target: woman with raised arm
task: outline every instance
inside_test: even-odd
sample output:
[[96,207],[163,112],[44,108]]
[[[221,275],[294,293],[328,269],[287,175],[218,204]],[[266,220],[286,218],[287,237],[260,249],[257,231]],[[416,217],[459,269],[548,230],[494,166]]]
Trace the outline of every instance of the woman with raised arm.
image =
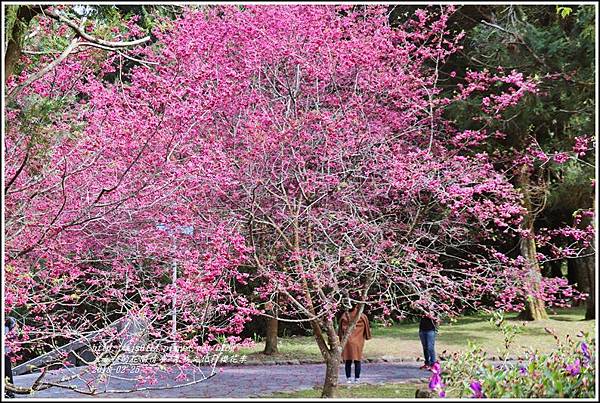
[[[370,340],[372,336],[368,318],[363,312],[359,318],[353,331],[349,337],[342,351],[342,358],[345,363],[345,370],[347,383],[358,383],[361,372],[361,364],[363,351],[365,340]],[[354,304],[350,309],[343,314],[340,320],[338,335],[341,341],[343,335],[347,332],[350,322],[358,315],[358,305]],[[354,379],[351,379],[352,362],[354,362],[355,373]]]

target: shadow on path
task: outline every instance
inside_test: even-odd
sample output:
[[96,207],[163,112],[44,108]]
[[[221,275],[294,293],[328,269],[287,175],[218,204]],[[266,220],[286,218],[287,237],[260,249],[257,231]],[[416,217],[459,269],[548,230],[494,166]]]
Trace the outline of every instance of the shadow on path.
[[[217,368],[218,373],[214,377],[193,385],[169,389],[115,394],[104,393],[95,396],[106,398],[209,398],[244,398],[265,396],[280,391],[292,391],[311,388],[322,384],[325,371],[325,364],[301,364],[299,365],[280,365],[226,366]],[[412,363],[364,363],[360,382],[373,384],[382,383],[388,383],[420,378],[428,378],[431,373],[418,369],[419,363]],[[21,395],[16,398],[84,398],[89,396],[60,388],[51,388],[32,395]],[[37,377],[36,373],[14,377],[17,386],[29,386]],[[127,388],[127,381],[112,378],[110,382],[110,388]],[[57,379],[66,374],[60,370],[47,375],[47,379]],[[340,382],[344,382],[343,364],[340,368]],[[173,379],[164,379],[164,385],[170,384]]]

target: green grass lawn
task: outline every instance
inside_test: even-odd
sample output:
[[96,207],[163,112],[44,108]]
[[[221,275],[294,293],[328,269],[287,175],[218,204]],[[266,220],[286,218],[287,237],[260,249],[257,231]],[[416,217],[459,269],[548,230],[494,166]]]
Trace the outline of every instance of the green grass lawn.
[[[553,337],[544,331],[545,327],[554,329],[559,336],[563,337],[568,334],[574,336],[581,330],[594,334],[595,320],[584,321],[584,307],[561,309],[549,313],[550,318],[544,321],[526,322],[523,333],[517,335],[511,350],[511,355],[518,355],[532,347],[546,352],[552,350],[555,346]],[[457,322],[444,324],[440,327],[436,347],[438,354],[444,352],[451,353],[466,349],[468,340],[481,344],[490,356],[497,356],[499,351],[503,346],[503,334],[489,323],[490,315],[480,314],[479,315],[460,317]],[[414,359],[423,355],[418,335],[418,323],[411,324],[401,324],[390,327],[373,327],[373,340],[367,341],[365,345],[365,358],[378,358],[386,356]],[[248,361],[307,359],[321,359],[320,353],[312,337],[279,338],[279,355],[272,357],[261,355],[265,343],[259,342],[251,349],[246,349],[241,353],[248,354]],[[515,319],[517,314],[508,314],[507,319],[512,323],[525,323]]]
[[[400,383],[395,384],[371,385],[353,385],[351,386],[339,385],[336,391],[336,398],[415,398],[415,392],[417,388],[426,388],[427,384]],[[292,392],[277,392],[271,395],[264,397],[271,398],[320,398],[321,394],[321,388],[315,388]]]

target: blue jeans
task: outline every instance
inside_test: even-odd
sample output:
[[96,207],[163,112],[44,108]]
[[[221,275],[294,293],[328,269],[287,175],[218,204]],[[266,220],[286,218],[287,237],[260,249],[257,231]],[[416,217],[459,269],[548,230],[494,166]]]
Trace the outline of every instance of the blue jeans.
[[435,349],[435,343],[436,333],[434,329],[429,331],[420,331],[419,334],[423,349],[424,356],[426,365],[432,365],[436,362]]

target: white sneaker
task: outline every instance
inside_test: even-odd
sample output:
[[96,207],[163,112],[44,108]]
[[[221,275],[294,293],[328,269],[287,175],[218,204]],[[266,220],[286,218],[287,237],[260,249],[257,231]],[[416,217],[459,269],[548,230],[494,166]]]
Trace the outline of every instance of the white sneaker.
[[353,383],[351,378],[346,378],[346,383],[349,384]]
[[361,378],[354,378],[353,381],[353,383],[357,384],[358,382],[359,384],[359,379]]

